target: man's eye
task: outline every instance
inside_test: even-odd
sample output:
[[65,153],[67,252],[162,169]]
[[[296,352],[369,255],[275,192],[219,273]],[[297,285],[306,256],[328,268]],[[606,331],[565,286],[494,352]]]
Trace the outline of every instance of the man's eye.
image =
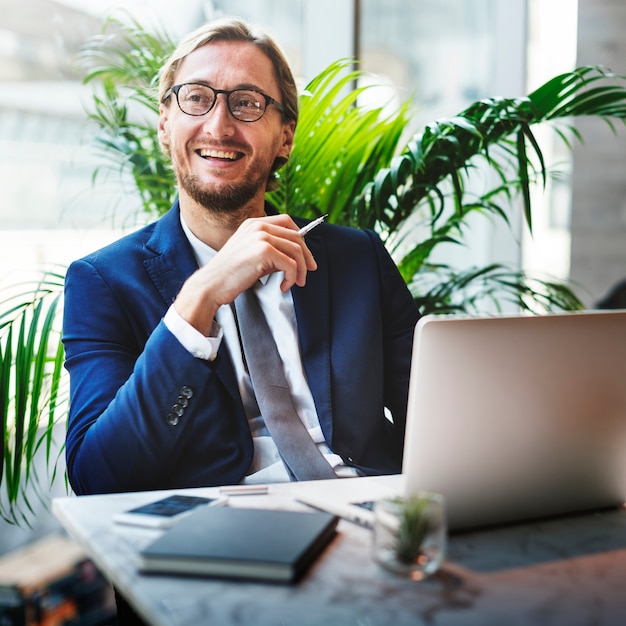
[[259,108],[260,104],[257,100],[250,98],[239,98],[234,106],[241,109],[246,108]]
[[186,101],[194,103],[206,103],[210,101],[205,94],[197,92],[191,92],[186,95],[185,98]]

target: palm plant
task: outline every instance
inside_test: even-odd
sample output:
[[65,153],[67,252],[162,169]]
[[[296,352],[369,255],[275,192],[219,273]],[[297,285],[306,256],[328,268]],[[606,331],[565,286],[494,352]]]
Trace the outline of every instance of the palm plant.
[[[279,210],[309,217],[327,213],[331,222],[377,230],[394,256],[423,313],[484,313],[489,302],[498,308],[505,299],[527,310],[577,309],[583,305],[568,286],[558,281],[536,278],[498,264],[460,270],[431,260],[435,251],[446,245],[461,245],[474,213],[507,221],[521,195],[526,224],[532,229],[531,187],[538,179],[545,184],[549,174],[531,126],[553,119],[593,114],[611,122],[612,117],[626,118],[626,89],[617,82],[590,88],[595,82],[618,78],[599,68],[583,68],[558,76],[527,97],[515,99],[494,98],[477,101],[454,118],[431,123],[398,151],[410,114],[410,105],[406,102],[392,119],[382,118],[382,109],[364,111],[357,103],[362,90],[357,89],[340,96],[360,74],[346,71],[347,61],[335,63],[310,83],[301,98],[301,116],[291,159],[279,173],[281,188],[267,197]],[[497,184],[478,195],[470,191],[471,174],[488,168]],[[569,142],[567,133],[556,128],[563,140]],[[567,127],[575,137],[575,128]]]
[[90,41],[79,58],[79,63],[85,71],[84,82],[94,84],[92,108],[87,115],[100,130],[95,139],[96,149],[104,164],[94,172],[94,183],[99,174],[109,169],[118,170],[121,174],[130,173],[134,187],[133,192],[139,195],[143,207],[150,216],[163,215],[171,206],[176,194],[169,164],[159,147],[155,121],[159,108],[155,95],[155,84],[160,68],[173,49],[175,44],[165,31],[153,33],[147,31],[134,21],[125,23],[112,18],[105,22],[102,34]]
[[[531,186],[538,178],[545,185],[548,175],[542,152],[531,128],[543,122],[571,119],[578,116],[595,116],[603,119],[615,130],[612,119],[626,120],[626,103],[623,79],[600,67],[582,67],[555,77],[524,98],[489,98],[474,103],[454,118],[432,123],[411,140],[390,166],[379,171],[374,180],[368,182],[352,204],[355,223],[382,229],[391,244],[409,223],[415,228],[416,218],[429,234],[414,243],[400,260],[399,267],[406,280],[412,284],[418,300],[426,308],[464,310],[474,308],[475,302],[454,304],[453,292],[478,280],[491,282],[496,291],[489,286],[485,293],[490,295],[502,288],[522,308],[579,308],[581,304],[571,290],[557,282],[532,279],[519,272],[509,272],[497,264],[456,274],[446,266],[433,267],[428,261],[435,247],[442,243],[459,243],[470,214],[476,211],[508,220],[507,210],[515,197],[521,197],[526,224],[532,231]],[[496,175],[497,185],[478,196],[468,193],[466,184],[471,173],[482,162]],[[571,137],[582,139],[573,126],[567,125],[565,129],[554,128],[569,147]],[[423,284],[433,285],[430,291],[421,288]],[[452,211],[444,212],[451,203]]]
[[[10,523],[29,522],[23,511],[32,512],[32,497],[40,498],[54,475],[59,446],[54,442],[54,427],[61,422],[66,412],[67,388],[62,374],[63,356],[58,319],[64,277],[62,273],[47,272],[34,285],[27,283],[1,303],[0,324],[0,413],[3,425],[3,444],[0,448],[0,517]],[[40,453],[44,454],[47,467],[51,468],[52,474],[44,483],[34,469],[34,457]],[[31,488],[30,492],[25,489],[28,484]]]
[[[330,222],[376,229],[391,251],[422,312],[458,312],[481,313],[508,300],[528,310],[579,309],[582,303],[565,283],[530,277],[499,264],[458,269],[436,259],[433,252],[463,244],[473,216],[510,221],[521,203],[527,226],[532,229],[531,186],[544,183],[550,174],[532,129],[540,123],[564,120],[566,129],[557,131],[567,143],[578,134],[568,125],[575,116],[592,115],[607,120],[626,119],[626,89],[622,78],[600,68],[585,67],[556,77],[529,95],[518,99],[491,98],[476,102],[453,118],[431,123],[415,136],[407,138],[412,106],[405,102],[391,118],[381,108],[365,109],[358,100],[367,87],[350,88],[363,74],[347,59],[336,62],[314,79],[302,93],[300,118],[290,161],[278,174],[282,185],[266,197],[278,210],[309,218],[328,212]],[[175,45],[165,33],[151,34],[135,22],[108,21],[103,35],[88,44],[81,59],[87,69],[84,80],[94,87],[93,109],[87,114],[99,130],[95,143],[105,159],[93,180],[108,167],[130,177],[141,206],[150,220],[168,210],[175,198],[174,176],[157,140],[155,86],[158,70]],[[62,350],[54,320],[64,279],[61,272],[49,275],[32,290],[0,308],[1,394],[4,444],[0,466],[0,478],[5,504],[0,511],[6,520],[19,521],[19,512],[29,508],[24,485],[35,479],[31,470],[34,452],[43,448],[51,455],[52,426],[61,414]],[[473,176],[487,169],[496,183],[479,193],[472,189]]]

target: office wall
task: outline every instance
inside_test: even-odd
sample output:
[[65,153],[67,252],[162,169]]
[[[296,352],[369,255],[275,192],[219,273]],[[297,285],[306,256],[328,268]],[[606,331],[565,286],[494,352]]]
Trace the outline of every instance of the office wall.
[[[585,287],[581,294],[589,306],[616,282],[626,276],[626,127],[618,124],[616,137],[605,124],[593,119],[581,119],[576,123],[584,138],[584,145],[577,145],[574,152],[571,241],[571,278]],[[605,65],[617,73],[626,74],[626,3],[622,0],[579,0],[577,65]]]

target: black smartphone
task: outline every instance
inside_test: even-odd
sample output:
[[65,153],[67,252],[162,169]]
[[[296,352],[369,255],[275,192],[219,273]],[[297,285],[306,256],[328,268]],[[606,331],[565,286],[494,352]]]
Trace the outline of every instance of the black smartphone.
[[174,494],[159,500],[116,514],[113,519],[117,523],[154,528],[168,528],[200,506],[223,506],[228,501],[226,497],[211,498],[178,494]]

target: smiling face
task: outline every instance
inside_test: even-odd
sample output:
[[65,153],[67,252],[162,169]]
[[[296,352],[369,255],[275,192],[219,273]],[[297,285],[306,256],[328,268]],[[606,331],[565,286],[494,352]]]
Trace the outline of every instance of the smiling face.
[[[203,116],[191,116],[181,112],[173,93],[160,108],[159,130],[161,142],[168,148],[179,187],[181,209],[195,203],[213,212],[226,213],[245,211],[245,216],[264,215],[264,198],[267,182],[277,157],[288,157],[293,144],[294,122],[285,122],[278,108],[270,103],[263,116],[256,122],[243,122],[236,119],[229,112],[225,94],[219,94],[213,109]],[[206,84],[218,90],[230,90],[240,88],[256,89],[280,101],[280,92],[271,60],[256,46],[247,42],[233,41],[216,41],[198,48],[184,59],[176,72],[175,84],[198,82]]]

